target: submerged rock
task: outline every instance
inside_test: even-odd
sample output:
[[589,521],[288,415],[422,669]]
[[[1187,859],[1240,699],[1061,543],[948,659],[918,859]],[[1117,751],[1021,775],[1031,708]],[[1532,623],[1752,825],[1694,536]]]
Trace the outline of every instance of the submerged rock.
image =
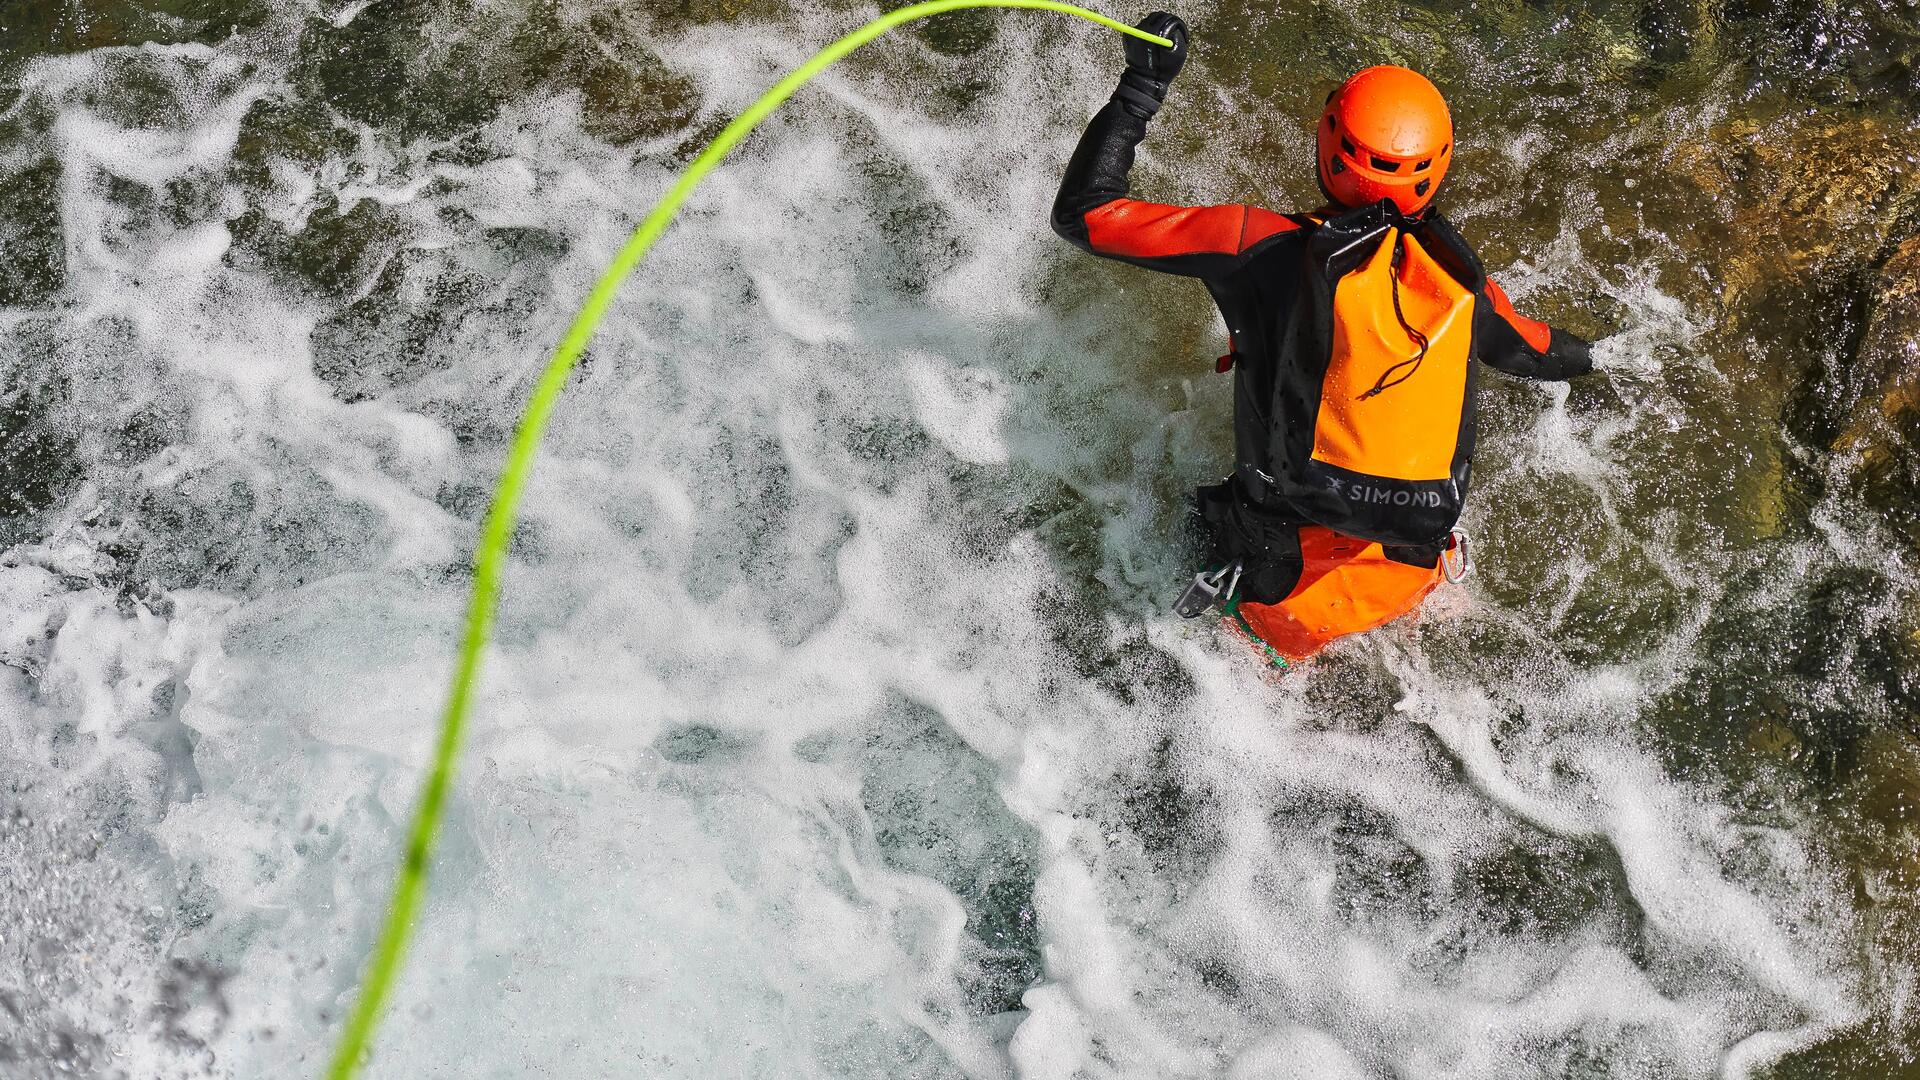
[[[509,104],[550,92],[579,94],[588,132],[617,144],[667,134],[691,122],[698,100],[691,81],[667,67],[646,44],[653,28],[619,8],[592,9],[583,17],[572,9],[537,0],[531,3],[496,5],[474,14],[463,5],[432,3],[370,6],[341,26],[315,22],[295,72],[304,96],[322,100],[344,117],[400,139],[449,139],[493,121]],[[433,48],[420,48],[422,38],[434,38]]]
[[1877,402],[1869,400],[1881,417],[1892,422],[1920,411],[1920,237],[1911,238],[1900,245],[1881,271],[1873,316],[1861,345],[1859,371],[1867,386],[1879,389]]
[[0,280],[0,304],[9,307],[37,307],[50,303],[67,282],[67,259],[65,237],[59,216],[45,212],[47,206],[57,204],[57,191],[61,176],[61,164],[50,158],[41,158],[15,168],[0,167],[0,260],[9,270]]
[[1854,454],[1866,498],[1915,549],[1920,549],[1920,236],[1901,244],[1879,273],[1871,316],[1851,370],[1849,384],[1839,388],[1849,408],[1849,422],[1834,444],[1836,448]]
[[[1880,270],[1875,283],[1872,312],[1852,365],[1830,388],[1846,411],[1847,420],[1832,446],[1843,453],[1861,498],[1911,551],[1920,551],[1920,235],[1903,242]],[[1913,612],[1905,638],[1890,649],[1885,682],[1890,696],[1920,717],[1920,624],[1920,612]]]
[[[47,135],[54,121],[50,111],[43,103],[29,102],[0,117],[0,144],[10,151],[0,162],[0,262],[7,270],[0,278],[0,306],[27,308],[47,305],[60,293],[67,281],[67,240],[60,213],[48,211],[59,206],[63,168]],[[0,22],[0,36],[4,36],[4,24]]]
[[1888,336],[1900,324],[1920,330],[1920,305],[1895,298],[1873,269],[1884,264],[1895,277],[1912,274],[1920,255],[1889,256],[1920,220],[1920,129],[1889,111],[1848,108],[1838,110],[1799,108],[1767,116],[1734,116],[1668,148],[1664,161],[1676,184],[1661,208],[1690,207],[1698,225],[1674,237],[1699,285],[1676,278],[1673,285],[1692,294],[1712,318],[1704,343],[1715,356],[1715,367],[1736,386],[1739,413],[1752,419],[1750,455],[1762,463],[1741,502],[1762,536],[1780,536],[1820,498],[1826,482],[1818,469],[1802,463],[1793,447],[1829,447],[1858,422],[1855,405],[1885,380],[1889,358],[1899,351]]
[[365,289],[368,281],[406,247],[414,228],[408,213],[373,199],[360,199],[344,209],[336,196],[324,195],[297,228],[288,228],[254,207],[228,223],[235,244],[224,257],[229,266],[269,272],[283,283],[310,290],[321,297],[339,301]]
[[1635,20],[1636,35],[1656,63],[1668,64],[1717,58],[1721,19],[1720,5],[1713,0],[1660,0],[1643,4]]
[[81,4],[26,2],[0,6],[0,65],[15,57],[82,52],[90,49],[148,43],[213,43],[262,23],[270,16],[270,7],[259,0],[109,0],[105,2]]
[[71,379],[56,366],[40,360],[54,350],[54,332],[46,320],[26,320],[0,333],[0,448],[0,544],[14,544],[38,535],[33,519],[67,495],[79,481],[79,467],[73,456],[78,439],[68,407],[72,394]]
[[1669,152],[1669,164],[1677,177],[1696,190],[1695,205],[1732,207],[1723,229],[1704,230],[1698,240],[1711,245],[1721,287],[1720,306],[1727,312],[1763,310],[1764,305],[1792,301],[1827,278],[1879,257],[1920,209],[1920,131],[1903,119],[1861,111],[1840,114],[1802,113],[1760,122],[1738,117],[1714,127],[1702,139],[1680,143]]
[[690,125],[698,110],[699,96],[691,80],[667,67],[659,56],[644,43],[653,31],[643,21],[624,9],[607,9],[591,15],[577,32],[581,36],[552,74],[556,88],[576,90],[581,96],[582,122],[587,133],[617,145],[669,135]]
[[320,321],[312,334],[315,373],[345,401],[363,401],[457,364],[468,335],[480,332],[499,342],[525,332],[530,317],[548,296],[548,275],[570,246],[564,238],[533,229],[499,228],[480,232],[461,243],[445,248],[408,248],[387,259],[363,295]]

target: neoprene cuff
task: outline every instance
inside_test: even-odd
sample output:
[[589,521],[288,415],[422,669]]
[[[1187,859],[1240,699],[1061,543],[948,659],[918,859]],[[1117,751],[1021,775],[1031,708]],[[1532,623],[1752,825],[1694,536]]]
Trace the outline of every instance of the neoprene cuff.
[[1120,102],[1131,112],[1143,119],[1149,119],[1155,115],[1161,106],[1169,84],[1151,79],[1130,69],[1122,77],[1113,95],[1113,99]]

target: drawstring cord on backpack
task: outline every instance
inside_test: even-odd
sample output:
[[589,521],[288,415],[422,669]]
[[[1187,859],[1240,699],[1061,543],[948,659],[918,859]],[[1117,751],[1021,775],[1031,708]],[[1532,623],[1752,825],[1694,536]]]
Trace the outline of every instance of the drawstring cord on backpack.
[[[1405,317],[1400,302],[1397,271],[1402,263],[1405,238],[1403,234],[1396,237],[1390,270],[1391,293],[1394,312],[1402,328],[1419,347],[1415,357],[1400,361],[1386,369],[1370,389],[1358,396],[1358,400],[1366,400],[1410,378],[1416,373],[1429,348],[1429,340],[1425,334],[1411,325]],[[1388,381],[1393,372],[1410,365],[1411,369],[1398,378]]]

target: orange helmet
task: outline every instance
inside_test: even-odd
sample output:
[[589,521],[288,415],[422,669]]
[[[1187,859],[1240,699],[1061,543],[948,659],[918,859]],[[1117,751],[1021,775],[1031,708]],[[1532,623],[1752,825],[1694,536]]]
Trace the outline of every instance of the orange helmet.
[[1356,208],[1390,198],[1406,215],[1418,212],[1431,201],[1449,166],[1453,133],[1449,110],[1439,90],[1426,77],[1403,67],[1381,65],[1359,71],[1330,94],[1317,133],[1319,183],[1328,198],[1345,207]]

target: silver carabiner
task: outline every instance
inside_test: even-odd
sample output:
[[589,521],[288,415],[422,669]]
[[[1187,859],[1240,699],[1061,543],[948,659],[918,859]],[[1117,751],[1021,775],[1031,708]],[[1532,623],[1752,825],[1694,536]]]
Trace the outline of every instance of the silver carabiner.
[[1215,571],[1197,573],[1176,601],[1174,611],[1183,618],[1196,618],[1233,596],[1243,571],[1243,560],[1237,559]]
[[1442,564],[1444,579],[1451,584],[1459,584],[1469,575],[1473,567],[1469,547],[1469,535],[1463,530],[1456,527],[1450,531],[1450,543],[1442,553]]

